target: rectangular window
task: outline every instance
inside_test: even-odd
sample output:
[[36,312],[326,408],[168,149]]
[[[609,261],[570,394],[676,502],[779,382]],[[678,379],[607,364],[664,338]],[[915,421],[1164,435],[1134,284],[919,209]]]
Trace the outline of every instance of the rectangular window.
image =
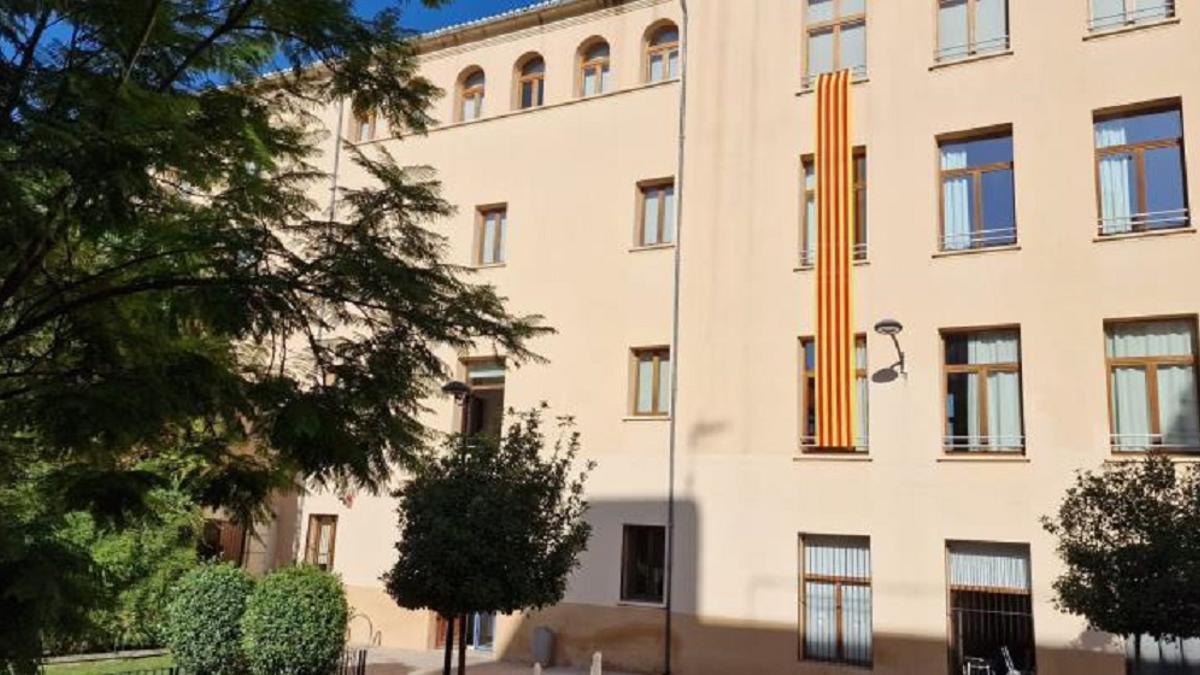
[[1008,0],[939,0],[938,17],[938,48],[934,57],[938,62],[967,58],[978,55],[1006,51],[1009,47],[1008,12]]
[[[800,267],[815,267],[818,238],[817,184],[815,158],[810,154],[801,159],[804,176],[804,202],[801,215],[801,250]],[[867,171],[866,152],[864,148],[856,148],[853,153],[854,229],[853,260],[867,260]]]
[[635,349],[632,352],[632,378],[633,382],[632,403],[632,414],[639,416],[664,416],[670,413],[670,359],[669,348],[663,347]]
[[[817,435],[816,396],[816,340],[812,338],[801,338],[800,388],[801,444],[803,448],[815,448]],[[865,336],[857,336],[855,342],[856,389],[854,406],[855,440],[855,452],[866,452],[868,447],[868,392],[866,342]]]
[[850,69],[855,78],[866,77],[866,0],[806,0],[806,63],[804,87],[812,87],[820,74]]
[[621,573],[621,601],[661,604],[664,600],[665,580],[665,555],[666,547],[665,528],[661,526],[635,525],[625,525],[623,531],[622,568]]
[[485,435],[497,438],[501,436],[503,424],[506,366],[503,358],[485,358],[466,358],[462,363],[466,373],[465,380],[469,388],[469,396],[460,410],[461,418],[458,425],[462,432],[469,435]]
[[869,538],[802,535],[802,643],[804,659],[868,666],[872,663],[872,598]]
[[1174,449],[1200,449],[1200,412],[1197,399],[1196,326],[1195,318],[1132,322],[1111,322],[1106,327],[1106,347],[1109,387],[1112,446],[1114,450]]
[[376,124],[376,116],[373,112],[363,116],[353,115],[351,119],[351,127],[350,134],[353,142],[364,142],[372,140],[375,136]]
[[1096,115],[1095,120],[1096,170],[1099,204],[1099,233],[1106,235],[1188,226],[1189,220],[1185,176],[1182,119],[1178,103],[1169,107],[1139,112],[1114,115]]
[[1090,0],[1089,30],[1099,31],[1164,20],[1175,16],[1175,0]]
[[333,568],[337,523],[337,516],[313,514],[309,517],[305,554],[305,562],[327,571]]
[[666,180],[650,181],[639,184],[639,219],[637,245],[643,247],[674,243],[675,233],[675,195],[674,180]]
[[1029,548],[1025,545],[958,542],[950,542],[948,546],[948,569],[950,604],[950,648],[953,673],[1036,673],[1030,577]]
[[939,143],[942,202],[941,207],[941,250],[952,251],[1016,244],[1013,143],[1010,127],[1000,131],[964,138],[944,140]]
[[1020,452],[1024,448],[1019,331],[1012,329],[977,332],[956,332],[943,334],[946,418],[944,447],[947,452]]
[[507,214],[505,205],[496,207],[482,207],[478,210],[477,227],[476,264],[481,265],[491,265],[503,263],[505,259],[505,249]]

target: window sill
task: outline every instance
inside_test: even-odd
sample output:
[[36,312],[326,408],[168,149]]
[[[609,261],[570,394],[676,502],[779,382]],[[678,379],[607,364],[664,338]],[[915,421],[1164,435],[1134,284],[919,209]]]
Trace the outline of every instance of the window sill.
[[670,420],[670,415],[626,415],[621,420],[625,422],[661,422]]
[[1010,245],[972,248],[948,251],[939,251],[932,254],[931,258],[947,258],[991,253],[1020,251],[1022,247],[1018,244]]
[[869,462],[873,461],[872,457],[866,452],[834,451],[824,451],[809,449],[801,449],[799,453],[793,457],[793,461],[802,462]]
[[1103,235],[1099,235],[1093,238],[1093,242],[1121,241],[1135,239],[1141,239],[1175,235],[1196,234],[1197,230],[1195,227],[1177,227],[1175,228],[1166,228],[1155,230],[1149,230]]
[[958,453],[946,453],[936,459],[938,463],[956,463],[960,462],[969,463],[973,462],[994,463],[1030,463],[1028,456],[1023,452],[962,452]]
[[619,607],[623,607],[647,609],[658,609],[660,610],[665,608],[665,603],[662,602],[627,600],[618,600],[616,604]]
[[1082,40],[1086,42],[1116,36],[1127,34],[1133,32],[1173,25],[1180,23],[1180,18],[1177,16],[1150,22],[1126,24],[1117,27],[1096,29],[1083,36]]
[[[793,272],[808,272],[816,269],[816,264],[801,264],[793,268]],[[870,259],[858,259],[852,261],[853,266],[858,267],[870,266]]]
[[1141,461],[1152,455],[1157,456],[1165,456],[1178,463],[1200,463],[1200,448],[1174,448],[1170,450],[1125,450],[1110,448],[1111,457],[1105,461],[1116,463]]
[[507,266],[507,262],[500,262],[498,263],[474,264],[469,267],[474,270],[484,270],[502,268]]
[[935,71],[950,68],[956,66],[1012,56],[1014,53],[1011,48],[1001,51],[991,52],[938,61],[929,67],[929,71]]
[[[815,84],[806,87],[802,85],[795,94],[797,97],[815,94],[817,90]],[[851,81],[851,85],[865,84],[870,82],[869,76],[863,76],[861,77],[853,78]]]
[[668,243],[666,244],[659,244],[643,246],[635,246],[630,248],[628,252],[637,252],[661,250],[672,249],[675,247],[675,243]]

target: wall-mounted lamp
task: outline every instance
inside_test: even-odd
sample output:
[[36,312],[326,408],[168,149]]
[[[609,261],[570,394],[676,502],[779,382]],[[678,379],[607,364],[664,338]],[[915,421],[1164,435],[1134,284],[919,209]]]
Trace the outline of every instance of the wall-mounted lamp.
[[470,389],[468,385],[460,381],[455,380],[445,383],[441,388],[443,393],[452,396],[457,403],[461,404],[469,396]]
[[903,375],[906,375],[905,364],[905,356],[899,344],[897,336],[903,331],[903,325],[895,319],[886,318],[879,321],[873,326],[876,333],[890,337],[897,351],[898,361],[891,367]]

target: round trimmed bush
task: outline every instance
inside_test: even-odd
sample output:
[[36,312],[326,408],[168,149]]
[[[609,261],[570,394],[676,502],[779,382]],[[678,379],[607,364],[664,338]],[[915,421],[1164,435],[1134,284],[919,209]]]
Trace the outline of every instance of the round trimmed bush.
[[266,576],[256,587],[247,604],[246,611],[242,618],[242,649],[252,673],[259,675],[326,675],[334,670],[343,648],[349,610],[343,586],[339,578],[312,566],[300,566],[281,569]]
[[229,564],[211,564],[201,566],[185,574],[174,588],[174,596],[168,604],[163,629],[165,638],[177,664],[187,672],[217,675],[234,675],[245,671],[245,664],[241,654],[241,623],[248,599],[254,588],[254,582],[244,571]]

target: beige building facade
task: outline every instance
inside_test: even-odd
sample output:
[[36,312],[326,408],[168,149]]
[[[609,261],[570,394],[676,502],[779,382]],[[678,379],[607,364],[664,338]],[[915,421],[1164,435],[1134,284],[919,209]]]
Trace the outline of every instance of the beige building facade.
[[[529,407],[541,401],[577,419],[586,457],[598,463],[587,487],[594,534],[562,604],[535,615],[473,619],[472,643],[527,662],[535,626],[554,630],[556,663],[582,664],[600,650],[610,666],[648,672],[686,673],[1004,673],[1007,657],[1020,673],[1124,673],[1123,644],[1054,608],[1052,584],[1063,567],[1038,519],[1054,510],[1077,470],[1139,458],[1149,446],[1178,453],[1200,446],[1195,373],[1200,245],[1187,205],[1200,190],[1195,130],[1200,128],[1200,6],[1188,0],[688,0],[561,0],[425,36],[423,72],[447,92],[435,111],[442,123],[425,135],[395,139],[382,124],[327,109],[323,118],[345,141],[434,167],[458,213],[436,226],[449,237],[451,258],[498,288],[516,312],[542,314],[558,332],[532,345],[549,362],[504,368],[502,353],[446,354],[479,394],[469,410],[482,431],[502,406]],[[810,379],[816,291],[811,248],[811,170],[816,118],[811,76],[837,67],[854,69],[852,128],[860,221],[854,293],[859,352],[859,448],[840,453],[811,447]],[[351,593],[354,640],[387,646],[434,647],[440,629],[434,616],[398,610],[378,580],[395,559],[396,513],[388,496],[311,493],[296,498],[273,526],[268,560],[308,559],[338,571]],[[461,409],[446,399],[431,401],[430,426],[448,431],[462,423]],[[342,155],[337,182],[351,187],[367,178]]]

